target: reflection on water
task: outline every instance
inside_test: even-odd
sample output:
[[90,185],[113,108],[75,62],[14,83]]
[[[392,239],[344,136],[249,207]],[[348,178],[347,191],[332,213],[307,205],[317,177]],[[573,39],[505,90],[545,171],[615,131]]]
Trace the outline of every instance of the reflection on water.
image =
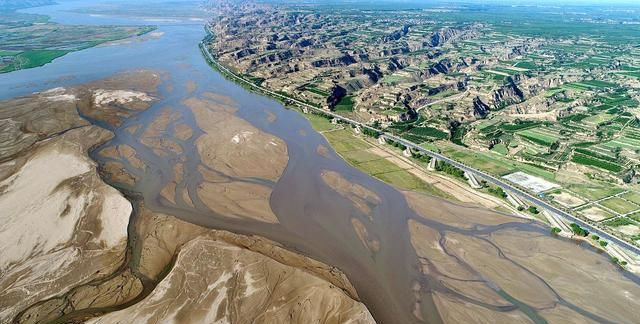
[[[8,98],[54,87],[78,84],[107,77],[115,73],[135,69],[150,69],[163,72],[167,76],[160,93],[161,100],[150,109],[128,120],[114,131],[116,137],[104,146],[126,144],[133,148],[146,167],[140,168],[123,159],[117,160],[139,180],[132,186],[117,184],[120,188],[140,193],[149,209],[177,216],[192,223],[247,234],[257,234],[275,240],[290,248],[337,267],[345,272],[376,319],[383,323],[442,322],[442,309],[439,313],[431,294],[436,293],[499,313],[511,314],[515,312],[536,322],[543,322],[540,312],[544,309],[524,302],[494,280],[487,279],[479,261],[467,260],[464,249],[474,254],[471,244],[455,250],[455,235],[494,246],[496,254],[487,256],[515,268],[527,268],[518,261],[504,258],[504,245],[499,246],[486,238],[498,233],[524,233],[549,240],[546,227],[502,215],[498,224],[486,225],[475,223],[469,228],[461,228],[443,219],[428,217],[430,206],[449,209],[450,214],[470,215],[487,212],[443,204],[435,199],[424,200],[428,211],[419,216],[408,204],[401,192],[350,167],[331,150],[318,155],[318,145],[329,146],[321,135],[315,132],[300,114],[286,109],[273,100],[253,94],[226,80],[209,68],[201,57],[197,44],[204,35],[201,24],[185,23],[159,25],[160,37],[145,36],[126,42],[102,46],[67,55],[43,67],[0,75],[0,97]],[[217,103],[237,107],[236,115],[263,131],[278,137],[286,142],[290,159],[281,178],[276,182],[259,179],[232,179],[240,181],[254,181],[271,188],[270,205],[280,223],[268,223],[247,219],[231,218],[212,212],[196,193],[204,178],[198,168],[201,162],[195,140],[202,135],[191,109],[183,103],[186,98],[205,98],[207,92],[223,95],[232,101]],[[474,282],[490,287],[511,306],[495,307],[479,297],[473,297],[442,282],[442,273],[434,270],[426,271],[430,259],[416,253],[416,244],[412,244],[408,223],[410,219],[438,234],[440,238],[429,242],[429,248],[453,249],[447,255],[450,261],[465,268]],[[336,172],[347,180],[373,192],[379,199],[368,216],[347,197],[343,196],[324,183],[321,174],[327,170]],[[79,5],[75,2],[29,10],[52,15],[54,21],[81,24],[88,23],[131,24],[141,22],[128,18],[94,17],[60,11]],[[146,128],[167,110],[176,116],[167,121],[157,136],[176,144],[181,149],[154,149],[141,141]],[[373,254],[360,240],[353,226],[353,219],[364,225],[368,235],[377,239],[379,246]],[[553,296],[562,305],[584,316],[598,321],[607,320],[571,302]],[[175,202],[164,198],[161,192],[170,182],[175,182]],[[96,153],[100,148],[91,155],[100,163],[115,160]],[[193,133],[188,138],[177,133],[180,127],[189,127]],[[525,270],[541,286],[549,285],[542,276],[536,276]],[[595,254],[589,251],[573,246],[576,253]],[[181,164],[181,177],[176,179],[176,164]],[[513,280],[519,280],[514,273],[504,273]],[[454,304],[441,304],[454,309]],[[465,289],[473,289],[470,283]]]

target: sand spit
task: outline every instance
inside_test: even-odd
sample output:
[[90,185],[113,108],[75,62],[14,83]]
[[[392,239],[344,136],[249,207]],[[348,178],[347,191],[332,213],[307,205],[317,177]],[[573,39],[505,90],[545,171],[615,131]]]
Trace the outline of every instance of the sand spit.
[[119,74],[110,78],[100,81],[94,82],[78,88],[73,93],[78,99],[77,104],[80,112],[87,117],[116,127],[121,125],[124,119],[128,118],[141,111],[149,108],[154,101],[157,95],[157,90],[162,78],[160,73],[148,71],[136,71]]
[[229,176],[240,177],[256,177],[275,181],[279,178],[288,162],[288,156],[286,143],[277,137],[263,132],[233,114],[235,110],[232,106],[223,106],[210,100],[194,98],[189,98],[184,103],[192,109],[199,128],[205,133],[196,140],[196,144],[201,157],[202,163],[211,168],[224,173]]
[[108,146],[101,150],[99,154],[105,158],[114,159],[122,159],[126,161],[133,167],[140,170],[144,170],[146,166],[142,160],[138,158],[136,151],[130,146],[126,144],[121,144],[116,146]]
[[378,239],[372,238],[363,222],[356,218],[352,218],[351,221],[353,227],[359,239],[368,250],[373,254],[379,252],[380,248],[380,243]]
[[270,187],[257,184],[242,182],[221,182],[213,183],[207,182],[202,184],[198,188],[198,195],[208,208],[222,215],[229,217],[248,218],[270,223],[277,223],[278,219],[272,211],[269,203],[269,199],[272,191]]
[[89,323],[138,323],[182,321],[187,317],[189,322],[221,322],[244,323],[254,322],[275,323],[374,323],[364,305],[357,301],[357,295],[342,273],[331,267],[281,248],[277,243],[262,238],[239,235],[223,231],[210,230],[184,222],[173,217],[150,212],[143,208],[136,226],[141,245],[140,271],[150,278],[156,278],[171,261],[174,254],[178,253],[175,265],[149,296],[133,306],[89,321]]
[[[204,204],[213,211],[226,217],[246,218],[271,223],[277,223],[278,219],[271,209],[269,202],[272,190],[268,182],[277,181],[282,174],[288,162],[287,146],[281,139],[261,131],[245,121],[235,116],[235,107],[229,104],[231,99],[220,96],[206,95],[201,98],[193,97],[185,100],[184,104],[190,108],[202,133],[199,137],[194,139],[202,164],[198,169],[205,181],[197,185],[197,194]],[[172,187],[167,187],[164,194],[165,198],[173,194]],[[184,128],[180,133],[186,134]]]
[[[602,262],[602,258],[597,253],[579,253],[580,249],[574,244],[564,241],[555,240],[550,237],[517,231],[501,230],[494,233],[490,236],[491,241],[497,245],[507,257],[524,266],[537,276],[541,278],[554,289],[556,293],[567,301],[597,315],[608,319],[614,322],[623,323],[632,319],[634,323],[640,321],[640,291],[637,285],[624,277],[621,272],[612,264]],[[582,285],[575,283],[588,283],[590,288],[586,289]]]
[[514,324],[519,323],[534,323],[517,311],[505,312],[496,312],[480,306],[457,299],[452,298],[444,294],[435,293],[434,299],[444,323],[472,323],[483,324],[506,323]]
[[340,194],[351,200],[358,209],[364,214],[371,217],[371,211],[376,205],[380,203],[380,199],[376,194],[360,185],[352,183],[345,179],[343,176],[336,172],[330,171],[325,171],[321,173],[322,179],[327,185]]
[[141,139],[141,143],[149,147],[154,149],[154,153],[159,156],[168,156],[172,154],[178,155],[182,154],[183,150],[181,146],[167,136],[167,129],[170,123],[177,121],[182,115],[178,112],[171,112],[171,108],[163,108],[156,118],[146,128],[142,134]]
[[112,90],[98,89],[94,91],[93,98],[93,102],[95,106],[101,107],[107,105],[114,104],[118,104],[122,105],[136,101],[149,102],[154,99],[146,93],[137,91],[117,90]]
[[[560,240],[544,234],[545,229],[541,227],[540,232],[532,231],[528,225],[526,230],[520,228],[524,220],[476,208],[457,208],[455,213],[450,212],[454,205],[420,194],[407,192],[405,195],[409,204],[427,223],[420,219],[409,219],[408,226],[412,244],[421,262],[421,272],[432,281],[431,294],[444,321],[493,323],[504,322],[529,322],[537,317],[552,322],[579,322],[584,323],[608,321],[623,323],[633,319],[640,320],[640,316],[635,311],[640,305],[640,292],[635,283],[625,278],[615,265],[604,262],[602,257],[569,241]],[[438,222],[443,229],[435,229],[430,222]],[[520,311],[528,307],[533,315]],[[571,309],[582,309],[584,315]],[[581,283],[590,285],[587,290]],[[523,306],[518,310],[515,304]]]

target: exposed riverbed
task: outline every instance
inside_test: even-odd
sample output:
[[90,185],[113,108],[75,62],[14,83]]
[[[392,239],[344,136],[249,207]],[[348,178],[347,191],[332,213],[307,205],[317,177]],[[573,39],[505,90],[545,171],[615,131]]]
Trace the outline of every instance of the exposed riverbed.
[[[4,99],[60,86],[75,85],[107,77],[119,72],[143,69],[159,71],[163,77],[156,104],[115,127],[96,118],[91,121],[115,132],[115,138],[92,151],[91,157],[99,163],[105,173],[110,164],[119,163],[114,169],[124,169],[132,178],[110,183],[119,189],[140,194],[146,207],[153,211],[175,216],[190,223],[242,234],[256,234],[281,243],[286,247],[341,269],[378,322],[388,323],[485,321],[490,322],[535,322],[554,321],[639,322],[640,290],[637,278],[622,272],[593,249],[551,237],[546,226],[469,206],[460,206],[417,194],[405,194],[351,167],[330,149],[319,152],[317,147],[330,147],[324,138],[313,129],[303,116],[268,98],[253,94],[225,79],[207,66],[197,46],[204,35],[202,25],[188,22],[159,25],[158,34],[69,54],[43,67],[0,75],[0,98]],[[74,4],[31,9],[52,16],[53,20],[64,23],[88,23],[87,15],[63,13]],[[111,24],[147,24],[142,20],[91,16],[90,23]],[[224,132],[225,124],[238,131],[233,133]]]

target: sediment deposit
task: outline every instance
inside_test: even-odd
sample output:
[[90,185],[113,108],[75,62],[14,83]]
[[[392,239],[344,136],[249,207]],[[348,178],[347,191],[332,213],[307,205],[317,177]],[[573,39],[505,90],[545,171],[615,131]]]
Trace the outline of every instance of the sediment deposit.
[[[0,322],[7,322],[19,315],[20,321],[33,322],[53,319],[71,310],[117,304],[128,300],[139,293],[141,284],[129,275],[105,284],[89,284],[105,279],[121,267],[126,258],[127,229],[132,209],[131,203],[119,192],[102,181],[96,169],[96,163],[86,155],[91,148],[112,138],[112,133],[102,128],[91,125],[79,115],[76,106],[92,95],[92,90],[84,86],[71,89],[59,88],[30,96],[0,103],[3,121],[12,128],[11,136],[3,137],[0,191],[0,208],[3,212],[0,228],[0,292]],[[152,72],[139,72],[115,77],[119,80],[147,76]],[[66,299],[56,298],[69,293]]]
[[[105,323],[178,320],[199,321],[330,323],[374,323],[373,318],[344,274],[335,268],[284,248],[280,244],[263,238],[204,228],[148,209],[139,201],[134,214],[132,203],[117,190],[104,182],[100,176],[110,183],[132,187],[144,176],[151,162],[132,145],[117,142],[101,147],[96,156],[104,160],[100,168],[88,155],[91,149],[114,138],[109,130],[90,124],[82,116],[110,127],[121,125],[128,117],[149,107],[156,93],[153,87],[139,93],[115,88],[115,83],[107,80],[94,83],[99,89],[110,88],[109,92],[99,91],[90,86],[54,90],[0,104],[3,121],[13,131],[1,140],[0,171],[0,209],[8,212],[1,215],[0,236],[0,322],[40,323],[55,320]],[[197,132],[186,124],[174,128],[181,141],[194,141],[205,156],[199,169],[203,174],[197,197],[209,208],[229,217],[245,217],[271,223],[278,222],[269,205],[272,183],[280,177],[288,161],[287,146],[281,139],[263,132],[235,116],[227,98],[210,95],[188,101],[195,115],[200,115]],[[181,153],[172,143],[169,128],[180,120],[180,115],[164,108],[140,134],[139,144],[147,146],[161,158]],[[186,180],[184,163],[177,160],[172,169],[174,177],[160,194],[172,203],[176,203],[176,188]],[[154,72],[138,72],[127,77],[158,77]],[[192,205],[188,191],[183,190],[180,197]],[[125,133],[134,134],[139,130],[126,126]],[[228,150],[228,143],[240,145]]]

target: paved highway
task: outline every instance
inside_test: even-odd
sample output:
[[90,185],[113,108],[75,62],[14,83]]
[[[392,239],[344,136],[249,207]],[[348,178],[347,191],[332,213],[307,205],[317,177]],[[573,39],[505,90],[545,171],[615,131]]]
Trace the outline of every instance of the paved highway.
[[368,129],[380,133],[382,137],[400,143],[408,147],[437,159],[441,160],[494,184],[505,190],[517,195],[535,205],[565,218],[598,235],[603,238],[639,255],[640,255],[640,248],[599,229],[591,224],[587,223],[575,216],[550,204],[527,192],[508,183],[501,179],[449,158],[439,153],[428,150],[414,143],[351,119],[317,107],[308,104],[299,100],[272,91],[257,85],[250,81],[236,74],[217,62],[203,43],[201,41],[200,46],[203,53],[209,60],[211,64],[213,64],[222,71],[229,74],[238,80],[255,89],[268,95],[292,102],[300,106],[332,117],[355,126]]
[[599,229],[570,214],[527,192],[491,175],[451,159],[443,155],[423,148],[409,141],[403,139],[396,136],[384,133],[381,136],[400,143],[417,151],[421,152],[430,156],[446,162],[456,167],[488,181],[500,187],[504,190],[517,195],[533,204],[565,218],[596,234],[605,239],[640,255],[640,248]]

